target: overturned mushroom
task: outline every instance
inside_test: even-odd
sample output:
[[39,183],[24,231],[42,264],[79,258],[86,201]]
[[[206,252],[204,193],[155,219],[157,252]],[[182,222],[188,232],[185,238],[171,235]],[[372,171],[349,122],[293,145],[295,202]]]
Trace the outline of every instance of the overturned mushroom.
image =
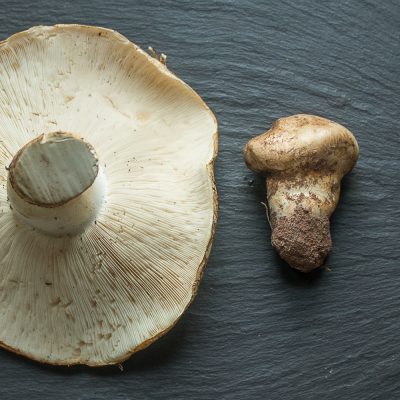
[[321,266],[331,248],[331,240],[329,219],[336,207],[339,199],[341,178],[352,169],[358,158],[358,144],[349,130],[334,122],[314,115],[295,115],[277,120],[269,131],[250,140],[244,148],[244,156],[247,166],[254,171],[266,175],[268,215],[272,230],[272,244],[284,260],[294,268],[307,272]]
[[169,330],[189,305],[196,293],[210,250],[215,228],[217,202],[213,174],[213,163],[217,150],[216,121],[212,113],[196,93],[169,71],[163,63],[147,54],[116,32],[101,28],[73,25],[59,25],[52,27],[35,27],[11,37],[0,44],[0,218],[0,345],[38,361],[56,364],[85,364],[96,366],[121,362],[134,352],[144,348]]

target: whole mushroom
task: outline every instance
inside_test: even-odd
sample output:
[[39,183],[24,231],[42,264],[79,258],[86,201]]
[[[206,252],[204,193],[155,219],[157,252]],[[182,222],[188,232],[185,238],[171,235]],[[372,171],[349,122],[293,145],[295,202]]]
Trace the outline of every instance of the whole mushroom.
[[120,363],[133,353],[146,347],[173,327],[194,298],[211,249],[217,215],[217,196],[214,183],[213,165],[217,152],[217,125],[214,115],[198,95],[165,67],[165,57],[153,58],[117,32],[103,28],[77,25],[59,25],[49,27],[39,26],[17,34],[0,43],[0,202],[0,346],[39,361],[54,364],[86,364],[92,366]]
[[269,131],[250,140],[244,148],[244,156],[247,166],[254,171],[266,175],[267,201],[267,214],[272,230],[272,244],[282,258],[292,267],[304,272],[309,272],[322,265],[332,246],[329,219],[338,204],[340,192],[340,184],[342,177],[352,169],[358,158],[359,150],[357,142],[351,132],[340,124],[318,116],[299,114],[277,120]]

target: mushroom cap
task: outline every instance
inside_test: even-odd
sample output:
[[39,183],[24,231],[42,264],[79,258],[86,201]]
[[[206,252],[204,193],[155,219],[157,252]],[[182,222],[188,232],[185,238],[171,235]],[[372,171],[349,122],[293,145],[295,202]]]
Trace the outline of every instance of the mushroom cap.
[[351,170],[357,161],[359,151],[357,141],[349,130],[335,122],[318,116],[302,114],[298,114],[277,120],[269,131],[250,140],[246,145],[244,151],[245,161],[249,168],[257,172],[266,174],[271,173],[287,173],[291,174],[300,170],[316,170],[331,171],[340,174],[340,178]]
[[[217,217],[217,196],[214,183],[213,163],[217,153],[217,123],[211,111],[196,93],[167,69],[165,65],[150,56],[117,32],[103,28],[77,25],[59,25],[51,27],[39,26],[17,34],[0,43],[0,260],[0,346],[42,362],[56,364],[84,364],[96,366],[121,362],[133,353],[146,347],[170,329],[186,309],[195,295],[210,251]],[[19,149],[37,136],[57,131],[72,132],[87,141],[95,150],[106,179],[106,201],[94,222],[81,235],[54,237],[39,232],[16,218],[7,201],[7,167]]]

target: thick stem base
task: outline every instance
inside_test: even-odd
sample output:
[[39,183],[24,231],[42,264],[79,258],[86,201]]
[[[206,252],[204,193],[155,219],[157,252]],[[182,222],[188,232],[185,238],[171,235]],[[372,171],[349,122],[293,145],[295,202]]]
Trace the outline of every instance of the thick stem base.
[[67,133],[57,132],[40,136],[27,144],[16,154],[10,166],[7,186],[9,203],[17,218],[34,228],[53,236],[75,235],[83,231],[87,225],[93,222],[104,202],[106,183],[104,174],[99,166],[97,157],[92,147],[81,139]]

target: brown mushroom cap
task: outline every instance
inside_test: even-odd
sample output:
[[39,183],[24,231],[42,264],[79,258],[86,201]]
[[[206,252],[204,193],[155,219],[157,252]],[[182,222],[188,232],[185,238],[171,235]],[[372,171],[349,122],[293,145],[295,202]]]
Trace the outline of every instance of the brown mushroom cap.
[[256,172],[265,174],[288,171],[290,173],[298,169],[317,170],[322,169],[335,170],[341,177],[350,171],[358,159],[359,148],[357,143],[351,132],[340,124],[318,116],[301,114],[278,119],[269,131],[250,140],[245,147],[244,155],[247,166]]

